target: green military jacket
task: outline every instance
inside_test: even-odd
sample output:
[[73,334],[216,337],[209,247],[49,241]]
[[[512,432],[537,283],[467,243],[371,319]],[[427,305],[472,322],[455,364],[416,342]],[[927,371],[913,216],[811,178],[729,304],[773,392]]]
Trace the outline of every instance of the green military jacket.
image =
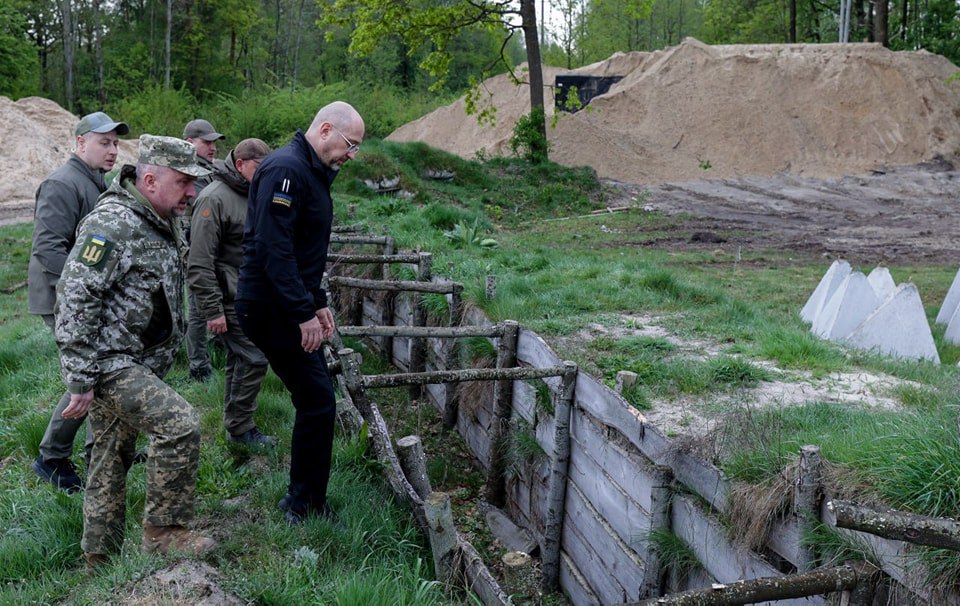
[[71,393],[83,393],[94,388],[100,375],[139,364],[145,366],[160,377],[166,374],[180,345],[184,332],[184,284],[183,263],[186,252],[176,220],[162,219],[135,187],[135,168],[127,164],[79,227],[76,244],[67,259],[57,290],[55,333],[60,352],[63,379]]
[[35,194],[34,228],[31,251],[28,267],[28,307],[30,313],[41,315],[53,314],[56,295],[56,286],[68,254],[75,243],[76,230],[80,222],[93,208],[99,196],[106,189],[103,172],[88,167],[79,157],[74,155],[62,166],[48,176],[40,185]]
[[239,268],[243,258],[242,243],[247,207],[247,193],[249,185],[235,168],[232,151],[224,162],[215,162],[216,172],[212,183],[205,187],[194,203],[194,211],[191,221],[191,236],[187,267],[188,284],[204,319],[210,320],[224,315],[226,307],[232,306],[236,296]]

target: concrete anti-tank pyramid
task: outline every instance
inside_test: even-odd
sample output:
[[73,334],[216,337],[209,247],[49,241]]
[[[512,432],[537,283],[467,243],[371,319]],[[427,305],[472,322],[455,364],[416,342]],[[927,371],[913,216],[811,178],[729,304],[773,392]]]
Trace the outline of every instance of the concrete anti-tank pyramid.
[[960,307],[960,271],[958,271],[940,309],[935,321],[938,324],[945,325],[949,323],[955,314],[956,310]]
[[852,269],[848,262],[841,260],[836,260],[831,265],[802,309],[800,313],[802,320],[812,324],[823,308],[826,303],[846,277],[851,273]]
[[888,268],[879,266],[870,272],[867,278],[874,290],[880,303],[884,301],[896,291],[896,285],[890,273]]
[[852,272],[841,283],[814,320],[811,330],[816,335],[829,340],[841,340],[855,330],[880,304],[880,301],[867,277],[862,272]]
[[859,326],[844,340],[850,345],[859,349],[872,350],[900,358],[918,360],[929,360],[939,365],[940,360],[917,288],[913,283],[907,283],[899,286],[892,296],[885,301]]

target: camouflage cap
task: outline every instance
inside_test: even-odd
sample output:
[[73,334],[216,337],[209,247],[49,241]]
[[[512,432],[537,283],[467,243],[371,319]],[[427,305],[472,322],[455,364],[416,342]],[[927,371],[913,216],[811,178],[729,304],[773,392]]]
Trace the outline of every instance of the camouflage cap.
[[212,171],[202,167],[197,162],[196,148],[190,143],[178,138],[145,134],[139,137],[139,162],[143,164],[168,167],[182,173],[196,177],[208,176]]
[[183,134],[184,139],[198,138],[203,140],[209,142],[221,139],[225,139],[225,135],[217,132],[209,121],[202,119],[195,119],[186,124]]
[[75,129],[75,135],[80,136],[90,132],[101,134],[116,131],[119,136],[123,136],[129,133],[129,129],[128,125],[122,122],[114,122],[105,112],[95,112],[82,117]]

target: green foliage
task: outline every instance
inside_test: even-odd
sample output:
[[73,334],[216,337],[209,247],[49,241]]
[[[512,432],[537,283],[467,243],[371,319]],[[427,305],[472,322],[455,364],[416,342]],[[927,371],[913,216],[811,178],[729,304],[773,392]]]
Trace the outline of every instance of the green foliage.
[[513,129],[513,133],[509,143],[511,149],[514,154],[533,164],[539,164],[547,161],[548,157],[549,144],[544,133],[544,113],[542,108],[535,108],[528,114],[521,116],[517,121]]
[[702,566],[692,548],[681,539],[668,530],[657,529],[645,534],[642,538],[649,541],[650,546],[662,566],[667,569],[673,571],[680,576],[685,575]]
[[14,99],[36,93],[39,87],[39,66],[36,52],[28,37],[29,28],[24,11],[26,0],[0,0],[0,95],[8,96]]
[[533,428],[525,421],[521,419],[516,419],[511,424],[507,454],[508,468],[516,473],[525,466],[534,465],[544,460],[547,455],[538,442]]
[[198,106],[195,100],[185,87],[167,90],[159,86],[149,86],[129,95],[108,106],[107,110],[115,119],[122,120],[130,125],[131,131],[130,136],[136,136],[145,133],[178,137],[182,136],[184,124],[198,117]]
[[498,245],[496,239],[485,237],[478,220],[471,225],[461,222],[454,225],[453,229],[444,232],[444,236],[450,240],[455,247],[460,248],[480,247],[481,248],[494,248]]

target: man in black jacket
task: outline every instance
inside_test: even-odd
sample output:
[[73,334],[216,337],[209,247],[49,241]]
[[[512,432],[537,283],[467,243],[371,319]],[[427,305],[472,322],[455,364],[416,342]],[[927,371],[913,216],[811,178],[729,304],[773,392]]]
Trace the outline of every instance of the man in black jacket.
[[298,132],[289,144],[270,155],[258,168],[251,186],[244,238],[244,257],[240,272],[236,308],[239,321],[246,335],[264,352],[271,366],[289,390],[296,414],[291,443],[291,463],[288,493],[279,504],[290,524],[299,524],[311,513],[335,521],[335,516],[326,499],[331,459],[336,407],[333,387],[320,346],[336,327],[321,284],[333,219],[333,205],[329,189],[339,169],[356,155],[366,130],[359,112],[345,102],[334,102],[320,109],[306,133]]

